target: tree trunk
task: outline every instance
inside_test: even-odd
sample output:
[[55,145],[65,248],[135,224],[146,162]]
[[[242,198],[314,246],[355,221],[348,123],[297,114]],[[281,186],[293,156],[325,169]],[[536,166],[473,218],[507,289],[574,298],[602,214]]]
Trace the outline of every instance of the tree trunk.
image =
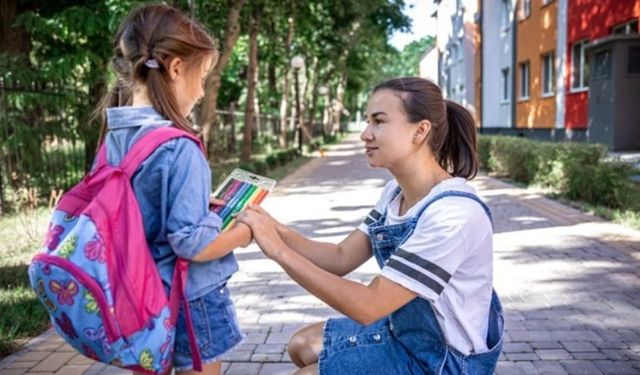
[[205,94],[202,100],[200,117],[202,124],[202,130],[203,142],[209,159],[214,159],[213,141],[215,136],[217,121],[217,99],[221,82],[222,73],[229,61],[234,47],[240,34],[240,26],[239,22],[240,12],[246,0],[235,0],[228,14],[227,19],[224,36],[223,50],[214,69],[211,74],[206,83]]
[[335,106],[332,106],[333,113],[332,117],[333,121],[332,128],[330,134],[333,135],[337,133],[340,128],[340,124],[341,116],[342,112],[345,107],[343,102],[344,98],[345,87],[347,79],[347,75],[346,71],[342,71],[340,79],[336,92],[336,99],[337,101]]
[[[287,59],[283,76],[283,88],[282,97],[280,105],[280,123],[279,146],[282,148],[286,148],[288,144],[287,133],[287,115],[290,86],[289,81],[289,75],[291,70],[289,61]],[[294,31],[295,24],[293,18],[289,18],[285,49],[287,57],[289,57]]]
[[316,56],[313,62],[312,67],[307,86],[311,88],[311,96],[310,103],[304,108],[309,108],[308,113],[306,124],[307,129],[310,137],[315,136],[316,128],[315,124],[317,105],[319,80],[317,75],[317,71],[318,60]]
[[255,110],[255,96],[258,74],[258,37],[260,29],[260,21],[261,11],[257,5],[252,13],[251,18],[249,49],[249,58],[247,91],[245,109],[243,136],[243,143],[241,157],[241,161],[246,163],[250,161],[252,150],[252,143],[253,129]]
[[237,151],[236,138],[236,118],[235,113],[237,109],[236,105],[238,104],[234,101],[231,101],[229,109],[230,131],[228,135],[228,153],[231,155],[235,155]]
[[27,63],[26,58],[30,50],[30,40],[29,35],[23,27],[19,26],[13,26],[16,20],[16,16],[23,12],[26,9],[20,9],[19,2],[18,0],[0,0],[0,52],[5,52],[11,55],[23,55],[25,58],[25,63]]

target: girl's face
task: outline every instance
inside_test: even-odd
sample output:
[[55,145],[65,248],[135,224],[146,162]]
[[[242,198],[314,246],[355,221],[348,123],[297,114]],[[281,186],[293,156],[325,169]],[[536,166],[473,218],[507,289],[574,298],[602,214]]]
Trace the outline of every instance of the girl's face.
[[177,73],[174,79],[174,86],[177,102],[182,115],[186,117],[190,114],[195,104],[201,99],[204,94],[204,89],[205,81],[211,69],[213,60],[213,56],[208,56],[203,59],[201,66],[195,66],[191,67],[183,62],[177,67]]
[[360,137],[365,143],[366,156],[369,166],[385,168],[391,170],[395,167],[401,165],[416,149],[414,138],[416,125],[409,122],[406,114],[403,109],[401,99],[393,90],[381,89],[373,94],[369,100],[367,108],[367,116],[368,124]]

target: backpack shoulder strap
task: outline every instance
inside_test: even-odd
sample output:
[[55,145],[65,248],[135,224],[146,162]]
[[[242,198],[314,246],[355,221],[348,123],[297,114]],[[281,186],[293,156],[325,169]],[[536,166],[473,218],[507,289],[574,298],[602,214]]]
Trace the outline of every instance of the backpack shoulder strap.
[[172,139],[181,137],[185,137],[190,139],[197,143],[201,150],[204,151],[201,141],[195,136],[187,132],[170,126],[152,130],[134,143],[134,144],[124,157],[120,164],[120,168],[124,171],[127,176],[132,177],[135,172],[142,162],[150,156],[159,146]]

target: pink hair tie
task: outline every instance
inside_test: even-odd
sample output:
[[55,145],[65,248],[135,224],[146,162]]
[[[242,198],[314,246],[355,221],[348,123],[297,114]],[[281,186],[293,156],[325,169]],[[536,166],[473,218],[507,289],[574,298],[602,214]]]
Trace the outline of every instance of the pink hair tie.
[[149,68],[154,69],[158,69],[159,67],[158,61],[152,58],[146,60],[144,64],[146,66]]

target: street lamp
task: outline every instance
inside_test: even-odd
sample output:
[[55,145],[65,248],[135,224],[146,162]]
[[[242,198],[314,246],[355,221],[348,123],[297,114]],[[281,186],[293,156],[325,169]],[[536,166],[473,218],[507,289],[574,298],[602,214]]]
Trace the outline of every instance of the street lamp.
[[296,100],[296,110],[297,122],[298,142],[299,140],[298,149],[301,154],[302,152],[302,145],[303,141],[302,128],[302,116],[300,107],[299,86],[299,81],[298,77],[300,69],[304,67],[305,64],[303,56],[297,55],[291,59],[291,66],[294,71],[295,92]]

